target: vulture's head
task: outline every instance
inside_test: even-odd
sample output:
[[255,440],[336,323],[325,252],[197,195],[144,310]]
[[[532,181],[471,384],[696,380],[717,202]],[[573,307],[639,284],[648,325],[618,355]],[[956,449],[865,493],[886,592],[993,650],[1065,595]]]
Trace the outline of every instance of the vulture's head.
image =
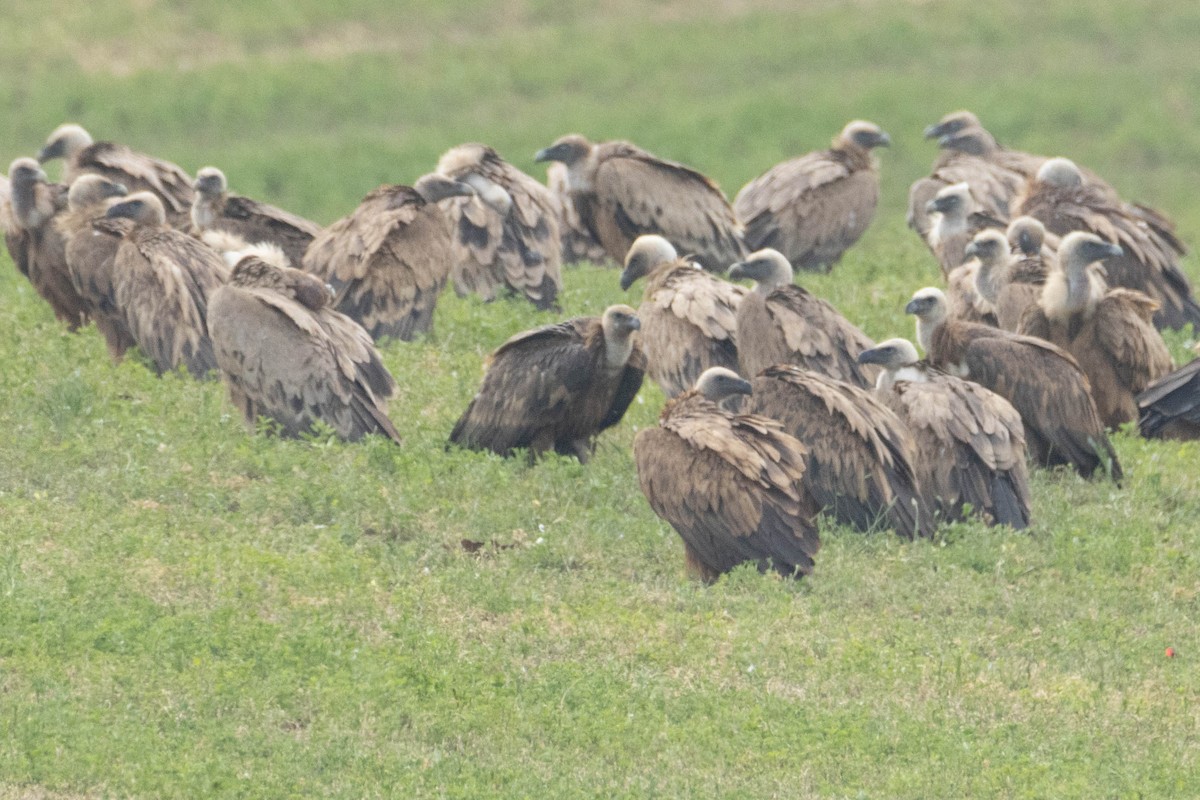
[[1047,159],[1039,169],[1036,175],[1037,182],[1063,188],[1075,188],[1083,185],[1083,176],[1075,163],[1068,159],[1060,157]]
[[943,137],[953,135],[968,127],[980,127],[980,123],[977,117],[972,112],[965,110],[958,110],[944,115],[938,123],[927,126],[924,130],[924,139],[939,139]]
[[955,184],[949,185],[938,191],[934,198],[927,203],[926,210],[927,214],[939,213],[951,218],[965,218],[972,205],[969,185],[965,181]]
[[852,146],[866,150],[870,150],[877,147],[888,147],[891,143],[890,136],[876,124],[862,120],[854,120],[846,125],[834,142],[834,146]]
[[755,281],[758,286],[768,292],[777,287],[791,283],[793,278],[793,268],[785,256],[775,249],[765,248],[752,253],[743,260],[732,265],[729,272],[730,280],[749,279]]
[[20,157],[11,162],[8,173],[13,193],[26,190],[37,183],[46,183],[47,177],[39,163],[34,159],[26,157]]
[[31,229],[41,225],[54,211],[43,208],[44,203],[39,203],[37,186],[47,182],[47,177],[36,160],[27,157],[15,159],[9,167],[10,199],[12,207],[13,222],[22,228]]
[[602,325],[606,339],[625,340],[635,331],[640,329],[641,325],[634,309],[628,305],[618,304],[607,307],[602,317]]
[[966,247],[964,255],[968,258],[977,258],[982,265],[994,265],[999,263],[1008,256],[1010,252],[1007,238],[997,230],[989,229],[980,232]]
[[879,365],[891,372],[917,364],[920,358],[916,348],[909,340],[901,338],[893,338],[880,343],[873,348],[862,351],[857,358],[858,364],[872,364]]
[[197,193],[208,199],[218,198],[227,192],[227,178],[219,168],[208,166],[198,171],[194,183],[194,188]]
[[591,153],[593,146],[589,140],[578,134],[568,134],[558,139],[549,146],[538,151],[534,156],[534,160],[539,163],[551,161],[562,162],[569,167],[586,159]]
[[720,367],[711,367],[701,374],[695,385],[695,390],[711,402],[718,403],[735,395],[750,395],[752,391],[751,383],[728,368]]
[[453,197],[469,196],[476,193],[469,183],[451,178],[437,173],[429,173],[419,178],[412,188],[428,203],[435,203]]
[[68,205],[71,210],[76,211],[102,202],[110,198],[125,196],[128,192],[127,187],[123,184],[108,179],[98,174],[89,173],[82,175],[72,182],[68,192]]
[[914,294],[905,308],[905,313],[913,315],[923,322],[939,323],[946,318],[948,306],[945,294],[939,289],[935,287],[926,287],[919,290]]
[[110,205],[104,215],[108,218],[116,218],[121,217],[130,219],[140,224],[165,224],[166,216],[164,207],[160,199],[154,193],[143,191],[129,195],[125,200]]
[[668,240],[661,236],[653,234],[646,234],[640,236],[634,241],[626,255],[624,269],[620,277],[620,286],[622,290],[627,290],[638,280],[646,275],[659,265],[677,260],[678,256],[675,248]]
[[977,126],[970,126],[962,129],[954,133],[945,135],[938,139],[938,144],[941,149],[954,151],[976,156],[987,156],[995,151],[999,147],[990,133],[981,127]]
[[469,172],[477,171],[489,164],[495,164],[502,161],[494,149],[489,146],[478,143],[466,143],[452,148],[444,153],[440,158],[436,167],[436,172],[448,176],[458,178]]
[[1081,231],[1075,231],[1063,238],[1058,250],[1059,261],[1065,273],[1081,272],[1093,263],[1124,255],[1121,246],[1107,242],[1093,234]]
[[1011,221],[1006,231],[1007,242],[1012,251],[1021,253],[1026,256],[1031,256],[1040,253],[1045,239],[1045,226],[1038,220],[1029,216],[1021,216]]
[[37,161],[41,163],[58,158],[69,158],[94,143],[91,135],[82,127],[73,123],[66,123],[55,129],[49,136],[37,156]]

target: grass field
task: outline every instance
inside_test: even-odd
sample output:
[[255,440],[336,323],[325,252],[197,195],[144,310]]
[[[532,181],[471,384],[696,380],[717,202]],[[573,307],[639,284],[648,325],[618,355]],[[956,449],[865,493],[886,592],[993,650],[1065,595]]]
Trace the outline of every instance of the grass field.
[[[67,335],[3,254],[0,265],[0,798],[425,797],[1149,798],[1194,796],[1200,767],[1200,479],[1198,446],[1115,437],[1129,477],[1123,489],[1044,471],[1034,477],[1036,528],[1028,536],[959,524],[928,543],[825,527],[815,575],[790,584],[742,568],[709,589],[685,579],[679,537],[650,511],[638,489],[629,445],[636,429],[654,424],[663,396],[649,385],[588,466],[552,457],[537,465],[442,449],[446,434],[478,384],[481,357],[514,331],[554,319],[520,303],[443,299],[428,340],[384,348],[401,388],[391,408],[405,446],[247,436],[218,384],[152,375],[136,358],[112,367],[94,330]],[[804,279],[876,338],[912,333],[901,307],[914,288],[936,281],[937,265],[903,223],[904,194],[934,157],[919,130],[951,108],[971,107],[1008,145],[1072,157],[1103,174],[1127,195],[1169,211],[1187,242],[1200,246],[1199,5],[1183,1],[1010,3],[746,0],[411,2],[97,2],[0,2],[0,163],[30,153],[64,119],[196,169],[218,164],[235,190],[330,223],[378,183],[413,181],[451,144],[482,139],[535,175],[532,153],[566,131],[629,139],[712,174],[729,193],[781,158],[824,145],[849,118],[880,122],[896,142],[883,156],[884,198],[876,225],[831,275]],[[613,272],[583,267],[566,273],[565,313],[584,315],[624,298]],[[1186,359],[1190,334],[1171,335],[1176,358]],[[462,538],[485,542],[480,553],[464,552]]]

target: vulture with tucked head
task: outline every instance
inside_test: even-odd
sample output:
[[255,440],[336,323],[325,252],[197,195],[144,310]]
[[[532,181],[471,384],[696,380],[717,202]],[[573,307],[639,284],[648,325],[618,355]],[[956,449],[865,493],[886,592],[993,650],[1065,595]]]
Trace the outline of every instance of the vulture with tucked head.
[[107,207],[106,220],[116,220],[124,235],[112,261],[114,305],[123,311],[131,337],[151,361],[158,375],[183,365],[195,378],[204,378],[217,367],[206,319],[209,300],[213,292],[228,279],[229,268],[217,252],[198,240],[167,225],[165,211],[157,196],[149,192],[137,192]]
[[916,535],[931,537],[935,531],[934,518],[924,503],[914,465],[917,457],[916,444],[900,419],[867,390],[790,364],[767,367],[752,382],[752,396],[742,410],[778,420],[786,431],[803,443],[807,451],[805,485],[818,504],[839,522],[863,531],[886,527],[911,540]]
[[310,242],[321,233],[322,226],[273,206],[228,192],[227,177],[217,167],[205,167],[197,172],[190,217],[196,233],[212,230],[222,230],[237,236],[249,244],[270,243],[279,247],[287,257],[291,266],[299,267]]
[[548,188],[504,160],[490,147],[480,144],[464,144],[447,151],[438,162],[437,173],[471,186],[475,196],[457,198],[449,202],[459,252],[452,271],[456,291],[461,295],[476,293],[488,301],[493,300],[500,289],[522,296],[542,310],[557,309],[561,282],[562,246],[557,202]]
[[704,372],[694,387],[666,403],[657,426],[639,431],[633,445],[640,486],[652,509],[678,532],[684,543],[687,572],[709,584],[742,562],[756,562],[761,572],[770,567],[787,578],[811,573],[820,543],[816,519],[820,507],[811,495],[805,480],[806,448],[777,422],[757,415],[735,414],[720,406],[724,398],[751,393],[751,385],[729,369],[715,367]]
[[166,218],[176,228],[185,229],[191,226],[190,214],[193,198],[192,183],[189,174],[175,164],[134,151],[127,146],[105,141],[95,142],[87,131],[77,124],[68,123],[60,126],[52,132],[39,152],[36,160],[43,163],[58,158],[65,159],[64,181],[70,183],[84,173],[95,173],[126,186],[130,192],[147,191],[154,193],[163,205]]
[[1102,277],[1094,272],[1098,261],[1121,257],[1122,249],[1091,234],[1075,231],[1064,238],[1058,252],[1060,266],[1048,275],[1039,305],[1022,317],[1020,333],[1040,337],[1057,345],[1073,355],[1088,377],[1097,408],[1104,423],[1112,429],[1138,418],[1137,395],[1173,368],[1169,349],[1151,322],[1158,303],[1142,293],[1127,289],[1108,289]]
[[400,437],[387,414],[387,403],[397,387],[367,332],[351,319],[329,307],[330,293],[327,286],[314,276],[282,264],[273,264],[254,255],[245,255],[232,269],[228,282],[212,293],[207,313],[217,363],[233,404],[242,414],[247,427],[253,431],[260,416],[275,422],[281,435],[293,438],[310,431],[318,420],[327,425],[341,438],[352,442],[368,434],[380,434],[400,444]]
[[845,318],[830,304],[792,283],[793,273],[787,259],[778,251],[766,249],[754,253],[731,268],[730,279],[749,279],[755,282],[753,290],[744,297],[737,311],[738,371],[753,378],[766,368],[778,364],[792,364],[866,388],[873,386],[878,369],[870,366],[861,366],[856,362],[859,352],[874,345],[873,341]]
[[907,339],[890,339],[860,354],[859,360],[883,367],[876,388],[878,396],[907,424],[916,446],[915,468],[927,506],[935,511],[938,520],[958,521],[970,514],[984,519],[990,525],[1007,525],[1020,531],[1030,524],[1030,496],[1023,426],[1019,413],[1006,399],[982,386],[939,371],[919,359],[916,348]]
[[568,191],[582,222],[615,262],[624,263],[629,247],[643,234],[661,234],[680,251],[690,255],[707,270],[720,273],[744,254],[743,228],[719,187],[706,176],[681,164],[660,159],[630,143],[617,140],[594,145],[581,135],[569,134],[536,154],[536,162],[557,161],[566,164]]
[[1088,232],[1122,248],[1123,254],[1107,260],[1105,267],[1109,285],[1137,290],[1148,295],[1161,305],[1153,320],[1158,327],[1180,328],[1190,323],[1200,328],[1200,308],[1193,295],[1191,284],[1179,265],[1179,259],[1186,251],[1165,222],[1156,222],[1145,214],[1114,200],[1096,187],[1087,183],[1074,163],[1063,157],[1046,160],[1014,208],[1018,214],[1033,216],[1042,222],[1048,232],[1061,236],[1077,230]]
[[1157,380],[1144,390],[1137,398],[1139,410],[1139,429],[1142,435],[1148,438],[1159,438],[1179,440],[1200,440],[1200,357],[1180,368]]
[[527,449],[530,460],[551,449],[586,463],[594,449],[594,438],[604,430],[619,423],[640,388],[645,370],[645,358],[633,334],[641,326],[635,311],[630,306],[618,305],[608,307],[602,317],[581,317],[519,333],[502,344],[488,359],[482,386],[450,433],[450,442],[472,450],[490,450],[507,458],[518,448]]
[[979,232],[986,229],[1004,230],[1007,225],[1003,221],[978,210],[967,183],[958,183],[941,189],[926,207],[931,221],[927,243],[938,259],[944,277],[948,277],[951,272],[966,261],[965,248]]
[[303,259],[304,268],[332,285],[337,293],[335,307],[363,326],[377,341],[388,336],[408,341],[431,328],[436,301],[448,279],[456,256],[455,233],[449,209],[439,201],[474,194],[468,185],[435,173],[421,177],[412,188],[388,184],[371,191],[352,213],[329,226],[315,238]]
[[1007,399],[1022,417],[1027,448],[1037,464],[1047,466],[1070,464],[1083,478],[1091,477],[1098,469],[1107,470],[1116,483],[1123,477],[1121,467],[1093,400],[1087,378],[1071,355],[1044,340],[1012,333],[984,325],[948,319],[946,298],[940,290],[928,286],[915,293],[904,311],[917,317],[917,337],[933,366],[977,383]]
[[550,162],[547,166],[547,185],[555,198],[559,211],[559,224],[562,240],[563,260],[565,264],[588,263],[599,265],[612,265],[617,262],[610,259],[604,248],[583,223],[570,195],[567,166],[560,162]]
[[620,281],[621,288],[626,291],[639,279],[646,277],[646,285],[638,312],[641,323],[641,343],[645,351],[649,374],[668,397],[673,397],[693,387],[700,374],[715,365],[735,369],[739,366],[736,333],[738,308],[746,293],[744,289],[705,272],[692,260],[678,258],[675,248],[660,235],[642,235],[630,247]]
[[9,252],[18,270],[27,277],[37,292],[50,306],[56,318],[73,332],[88,321],[86,305],[74,287],[66,262],[65,241],[54,221],[66,210],[68,189],[65,185],[49,183],[38,163],[31,158],[17,158],[9,168],[10,194],[6,240]]
[[880,193],[880,180],[872,149],[890,145],[890,137],[878,125],[856,119],[847,124],[828,149],[814,152],[778,164],[742,188],[734,200],[733,208],[745,227],[745,242],[749,249],[773,248],[783,253],[796,268],[807,270],[829,271],[840,258],[843,252],[857,242],[873,220]]

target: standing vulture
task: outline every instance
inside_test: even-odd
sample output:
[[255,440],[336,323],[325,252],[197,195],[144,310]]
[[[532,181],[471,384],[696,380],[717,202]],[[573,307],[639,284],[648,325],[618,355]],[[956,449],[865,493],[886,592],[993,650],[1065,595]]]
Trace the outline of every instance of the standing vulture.
[[931,537],[935,529],[933,516],[923,502],[914,465],[917,455],[914,440],[896,414],[872,396],[871,391],[791,365],[779,365],[767,368],[752,380],[752,396],[743,410],[779,421],[785,430],[803,443],[807,451],[805,482],[809,492],[823,509],[840,522],[866,532],[885,526],[910,540],[916,535]]
[[175,164],[133,151],[128,146],[105,141],[95,142],[87,131],[77,124],[68,123],[60,126],[52,132],[39,152],[36,160],[42,163],[60,157],[65,159],[64,179],[68,184],[83,173],[96,173],[126,186],[130,192],[147,191],[154,193],[164,206],[166,217],[175,228],[186,229],[191,225],[190,213],[193,197],[192,183],[188,173]]
[[238,237],[248,244],[269,243],[278,246],[288,259],[291,266],[300,266],[309,243],[321,232],[321,227],[315,223],[270,205],[228,192],[227,178],[217,167],[205,167],[198,171],[194,186],[194,196],[191,208],[191,221],[197,234],[212,230],[225,231]]
[[715,366],[737,369],[738,351],[736,344],[737,310],[746,293],[744,289],[704,271],[691,260],[678,258],[674,247],[661,236],[644,234],[636,240],[629,250],[620,280],[621,289],[626,290],[644,276],[647,282],[638,314],[641,323],[641,343],[646,355],[648,373],[669,398],[691,389],[705,370]]
[[980,231],[991,228],[1005,230],[1006,225],[1004,221],[979,210],[976,206],[969,187],[966,183],[958,183],[941,189],[926,207],[930,220],[930,226],[927,243],[938,259],[944,278],[966,261],[965,248]]
[[227,283],[214,290],[209,304],[208,319],[216,360],[233,405],[241,412],[248,429],[253,430],[260,416],[273,420],[282,436],[295,437],[310,431],[318,420],[333,429],[341,439],[353,441],[376,432],[400,444],[400,436],[387,415],[387,402],[397,388],[367,332],[348,317],[328,307],[330,292],[319,278],[290,267],[271,264],[254,255],[246,255],[234,266]]
[[566,265],[586,262],[598,265],[611,265],[615,263],[608,255],[603,247],[583,223],[575,206],[569,190],[567,166],[560,162],[552,162],[547,165],[547,185],[555,198],[559,212],[559,224],[562,241],[563,260]]
[[202,378],[217,367],[206,321],[209,299],[214,291],[227,280],[230,270],[217,252],[193,237],[167,226],[163,205],[152,192],[137,192],[108,207],[106,217],[132,220],[112,261],[115,306],[123,311],[132,338],[149,358],[159,375],[183,365],[195,378]]
[[829,271],[845,251],[858,241],[873,220],[880,193],[879,172],[871,152],[873,148],[890,145],[890,137],[878,125],[856,119],[847,124],[828,149],[814,152],[778,164],[743,187],[736,196],[733,206],[738,218],[745,224],[745,242],[749,249],[773,248],[783,253],[795,267],[805,270]]
[[1048,275],[1040,304],[1024,316],[1021,322],[1020,333],[1045,339],[1057,345],[1075,357],[1088,378],[1100,417],[1108,427],[1114,428],[1138,418],[1137,395],[1173,368],[1168,348],[1151,321],[1158,303],[1142,293],[1127,289],[1109,290],[1101,277],[1093,273],[1095,262],[1120,257],[1122,249],[1091,234],[1075,231],[1064,238],[1058,252],[1060,267]]
[[678,532],[684,543],[687,569],[691,575],[709,584],[744,561],[756,562],[763,572],[770,566],[787,578],[811,573],[820,543],[816,519],[819,509],[805,482],[806,448],[773,420],[756,415],[734,414],[719,405],[728,396],[750,394],[750,384],[728,369],[716,367],[704,372],[694,388],[665,403],[658,426],[639,431],[633,445],[640,486],[651,508]]
[[958,521],[970,514],[983,518],[989,525],[1007,525],[1020,531],[1030,524],[1030,499],[1023,427],[1019,413],[1006,399],[978,384],[941,372],[920,361],[915,347],[906,339],[890,339],[860,354],[859,360],[884,367],[877,385],[877,394],[908,426],[916,445],[916,471],[928,505],[940,520]]
[[569,192],[581,220],[613,260],[623,264],[633,240],[644,234],[659,234],[669,241],[681,252],[691,255],[705,270],[720,273],[745,253],[742,226],[719,187],[704,175],[681,164],[663,160],[628,142],[616,141],[594,144],[576,133],[561,138],[535,155],[536,162],[559,161],[567,166]]
[[646,360],[633,335],[641,324],[630,306],[618,305],[608,307],[602,317],[581,317],[519,333],[500,346],[488,359],[483,384],[449,435],[452,443],[474,450],[490,450],[508,458],[518,448],[526,448],[531,460],[550,449],[562,455],[571,455],[586,463],[594,449],[594,436],[619,423],[641,386]]
[[1181,328],[1189,323],[1200,328],[1200,307],[1193,296],[1191,284],[1177,261],[1186,252],[1166,223],[1157,223],[1148,216],[1112,199],[1096,187],[1085,182],[1079,169],[1068,159],[1055,158],[1047,160],[1026,188],[1015,209],[1018,214],[1033,216],[1042,222],[1048,232],[1062,236],[1076,230],[1088,232],[1122,248],[1123,255],[1107,260],[1106,267],[1109,285],[1134,289],[1150,296],[1161,305],[1153,320],[1158,327]]
[[499,287],[524,297],[541,310],[557,309],[561,282],[562,244],[555,198],[545,186],[505,161],[490,147],[480,144],[464,144],[447,151],[438,162],[437,173],[469,185],[476,195],[451,201],[459,251],[453,270],[456,290],[461,294],[478,293],[486,300],[493,300]]
[[16,266],[29,280],[37,292],[50,306],[56,318],[73,332],[87,322],[86,306],[73,285],[66,262],[65,241],[55,223],[55,218],[66,210],[68,189],[64,184],[50,184],[38,163],[31,158],[18,158],[12,162],[9,172],[11,229],[6,235],[6,243]]
[[1119,483],[1123,472],[1091,395],[1087,378],[1071,355],[1046,341],[979,324],[947,319],[947,300],[940,290],[929,287],[915,293],[904,311],[917,317],[917,337],[933,366],[980,384],[1008,400],[1022,417],[1027,448],[1038,465],[1070,464],[1083,478],[1091,477],[1099,467],[1108,471],[1114,481]]
[[454,230],[448,207],[440,204],[442,199],[474,195],[467,185],[437,174],[420,177],[413,188],[388,184],[371,191],[352,213],[332,224],[315,238],[303,259],[304,268],[334,286],[337,293],[336,308],[363,326],[376,341],[388,336],[408,341],[431,328],[436,302],[449,277],[456,256]]
[[739,371],[745,376],[754,377],[766,368],[778,364],[793,364],[867,389],[874,384],[877,368],[857,364],[857,356],[862,350],[873,346],[873,341],[846,319],[830,304],[792,283],[793,273],[787,259],[778,251],[767,249],[753,253],[730,270],[730,279],[752,279],[755,283],[754,289],[744,297],[737,311],[736,321]]
[[1200,440],[1200,357],[1180,368],[1156,381],[1138,396],[1137,401],[1139,409],[1139,428],[1142,435],[1148,438],[1158,438],[1182,440]]

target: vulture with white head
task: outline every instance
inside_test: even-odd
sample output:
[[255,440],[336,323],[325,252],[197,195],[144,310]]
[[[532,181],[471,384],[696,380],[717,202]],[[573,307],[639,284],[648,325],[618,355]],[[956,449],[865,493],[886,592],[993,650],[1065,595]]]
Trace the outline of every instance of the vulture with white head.
[[249,244],[268,243],[278,246],[288,259],[290,266],[300,267],[306,250],[313,239],[321,233],[320,225],[271,205],[229,192],[226,176],[219,168],[209,166],[198,170],[194,184],[194,195],[191,210],[191,220],[197,235],[214,229],[233,234]]
[[1050,264],[1057,264],[1055,251],[1044,244],[1044,227],[1032,217],[1019,217],[1009,224],[1006,237],[993,230],[982,231],[967,247],[967,256],[978,260],[980,266],[976,276],[976,288],[979,294],[995,311],[997,325],[1005,330],[1016,331],[1024,314],[1038,304]]
[[926,206],[931,223],[927,239],[927,243],[938,259],[943,276],[948,278],[951,272],[966,261],[965,251],[967,246],[980,231],[987,229],[1005,230],[1006,222],[979,210],[967,183],[958,183],[941,189]]

